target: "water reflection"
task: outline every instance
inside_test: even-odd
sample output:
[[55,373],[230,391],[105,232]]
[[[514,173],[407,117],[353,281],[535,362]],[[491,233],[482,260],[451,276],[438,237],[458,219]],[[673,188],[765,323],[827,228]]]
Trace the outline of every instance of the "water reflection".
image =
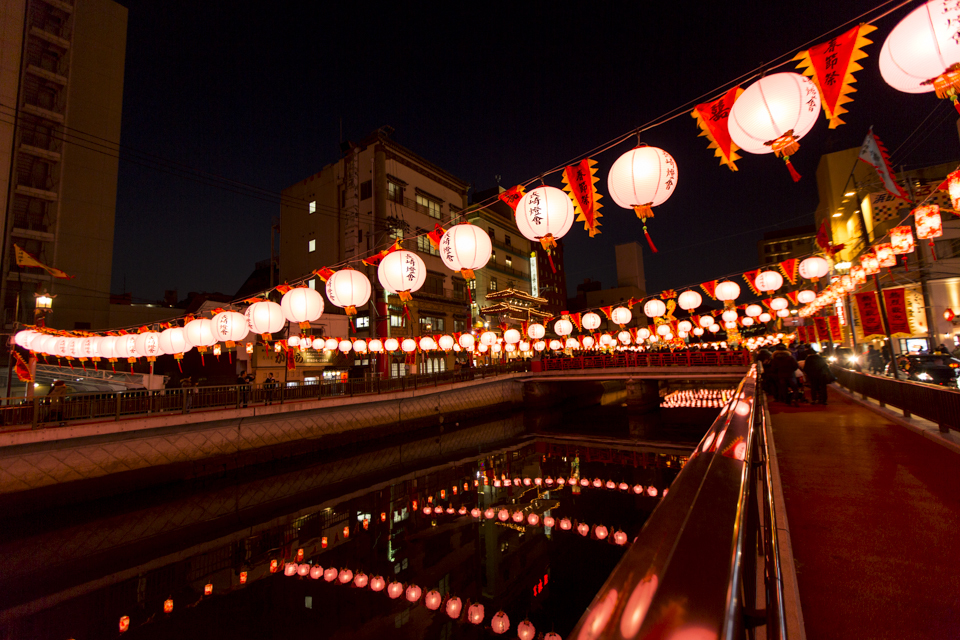
[[[0,541],[4,559],[0,638],[115,638],[125,617],[129,638],[284,638],[297,633],[333,638],[471,638],[485,635],[501,610],[510,621],[512,637],[525,619],[541,633],[555,631],[566,637],[682,465],[684,446],[659,450],[633,443],[574,438],[568,421],[548,417],[532,424],[556,427],[559,435],[529,438],[530,416],[520,415],[308,465],[296,460],[286,469],[178,497],[165,495],[154,503],[86,515],[66,512],[60,527],[49,513]],[[614,401],[593,410],[621,422],[610,431],[629,433],[627,409]],[[394,582],[402,590],[395,599],[388,594]],[[482,625],[472,624],[479,611],[483,606]]]

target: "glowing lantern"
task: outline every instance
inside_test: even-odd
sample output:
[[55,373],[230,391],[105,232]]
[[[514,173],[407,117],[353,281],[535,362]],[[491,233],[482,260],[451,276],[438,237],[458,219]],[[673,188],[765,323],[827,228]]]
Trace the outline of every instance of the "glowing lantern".
[[491,331],[486,331],[481,333],[480,338],[480,344],[487,346],[491,346],[497,343],[498,337],[496,333]]
[[367,350],[367,345],[366,341],[362,340],[355,340],[353,343],[353,351],[360,353],[365,353]]
[[608,534],[608,529],[602,525],[598,525],[594,530],[595,536],[596,534],[597,539],[602,540],[606,538]]
[[459,597],[452,597],[447,602],[445,609],[448,616],[455,620],[459,618],[462,608],[462,603]]
[[[488,519],[492,519],[496,516],[494,508],[487,508],[484,512],[484,517]],[[499,479],[494,482],[495,486],[499,486]]]
[[339,582],[342,584],[347,584],[353,581],[354,576],[353,572],[349,569],[342,569],[338,576]]
[[469,350],[473,349],[475,342],[474,335],[467,333],[461,335],[458,342],[460,346],[464,349]]
[[705,315],[700,317],[699,321],[699,325],[704,328],[706,328],[714,324],[715,324],[715,319],[709,315]]
[[309,574],[312,579],[316,580],[320,579],[323,575],[324,569],[319,565],[314,565],[310,570]]
[[426,268],[422,259],[413,252],[405,250],[398,250],[387,254],[381,261],[378,267],[378,278],[385,290],[399,295],[401,300],[405,302],[412,299],[411,293],[420,289],[425,282],[426,274]]
[[580,348],[580,342],[575,338],[566,338],[565,345],[565,349],[576,349]]
[[643,490],[643,489],[642,485],[638,484],[633,486],[633,490],[635,494],[642,494]]
[[484,608],[482,604],[477,603],[469,606],[467,616],[469,621],[473,624],[478,625],[482,623],[484,618]]
[[362,571],[356,574],[354,581],[354,585],[359,588],[365,588],[368,583],[368,578]]
[[323,297],[316,290],[305,287],[297,287],[285,293],[281,299],[281,309],[285,318],[291,322],[304,324],[314,321],[321,317],[324,307]]
[[763,323],[769,322],[772,319],[770,314],[765,312],[760,314],[756,319]]
[[[198,318],[186,323],[184,330],[187,342],[194,346],[201,347],[206,347],[213,346],[217,341],[213,323],[210,319]],[[124,338],[128,338],[132,336],[124,336]],[[123,358],[129,356],[119,356]]]
[[369,351],[373,353],[381,353],[384,349],[384,345],[382,341],[378,339],[371,339],[368,344]]
[[486,345],[482,345],[482,344],[477,347],[477,352],[482,354],[483,353],[487,352],[490,348]]
[[510,344],[514,344],[518,343],[521,339],[521,335],[519,331],[515,329],[509,329],[504,332],[504,341]]
[[481,517],[481,513],[480,509],[475,507],[470,512],[472,517],[477,518]]
[[[572,524],[569,518],[563,518],[560,522],[560,530],[568,531],[572,528]],[[570,483],[573,484],[575,483]]]
[[724,322],[735,322],[738,317],[737,311],[734,309],[728,309],[722,312],[721,317]]
[[500,521],[505,522],[509,519],[510,515],[507,509],[499,509],[497,516]]
[[272,334],[282,330],[285,322],[285,320],[281,306],[279,304],[269,301],[261,301],[250,305],[246,310],[244,314],[249,331],[258,334]]
[[379,576],[374,576],[370,581],[370,589],[375,592],[382,591],[385,587],[385,580]]
[[718,332],[720,328],[718,324],[714,324],[707,328],[712,333],[716,333]]
[[887,37],[880,52],[879,67],[884,80],[893,88],[906,93],[919,93],[935,91],[938,98],[949,98],[958,110],[957,94],[960,89],[960,44],[956,37],[956,25],[960,19],[960,8],[953,3],[942,0],[933,0],[915,9],[898,23]]
[[439,608],[442,602],[442,596],[437,590],[432,590],[427,592],[424,598],[424,603],[427,609],[435,611]]
[[698,308],[702,303],[702,296],[694,290],[683,291],[678,297],[677,303],[680,308],[689,311]]
[[647,487],[647,495],[651,497],[656,497],[658,494],[658,490],[653,485]]
[[435,340],[431,337],[427,336],[420,339],[419,344],[420,349],[424,351],[436,350],[437,344]]
[[775,311],[778,311],[782,309],[786,309],[789,305],[789,301],[785,298],[781,297],[778,297],[771,300],[769,304],[770,308]]
[[905,225],[894,227],[890,231],[892,250],[895,255],[905,255],[913,252],[915,247],[912,231],[910,226]]
[[718,300],[725,301],[731,301],[736,299],[740,294],[740,286],[731,281],[725,281],[718,284],[715,289],[715,294]]
[[560,318],[562,319],[556,321],[554,325],[554,330],[557,335],[562,336],[566,336],[571,334],[573,330],[573,323],[569,320],[565,318]]
[[527,326],[527,335],[530,339],[534,340],[538,340],[542,339],[545,335],[545,328],[542,324],[534,323]]
[[330,567],[325,570],[323,575],[325,582],[332,582],[337,579],[339,575],[339,571],[334,567]]
[[892,243],[880,243],[874,246],[874,250],[879,266],[888,268],[896,266],[896,259],[893,248]]
[[420,587],[414,585],[410,585],[406,590],[406,598],[409,602],[413,603],[417,602],[420,598],[422,592]]
[[556,522],[554,517],[550,516],[545,516],[543,519],[543,523],[545,527],[547,527],[551,528],[555,526]]
[[960,169],[949,174],[946,181],[948,193],[954,210],[960,210]]
[[827,260],[819,256],[812,256],[801,261],[799,267],[799,273],[801,277],[817,282],[819,278],[826,276],[829,271],[830,266]]
[[590,526],[585,523],[580,523],[577,528],[578,533],[584,537],[588,535],[590,531]]
[[536,631],[534,625],[527,620],[525,620],[518,624],[517,631],[520,640],[532,640],[536,635]]
[[183,328],[169,328],[160,333],[159,342],[159,347],[165,354],[180,354],[190,350],[191,346],[187,341]]
[[798,292],[797,297],[798,302],[802,304],[807,304],[814,301],[816,298],[816,293],[811,290],[802,290]]
[[417,344],[415,340],[411,338],[407,338],[402,341],[401,346],[401,350],[407,353],[411,353],[417,349]]
[[702,336],[704,332],[704,329],[700,327],[695,327],[692,332],[695,336]]
[[438,345],[442,350],[447,351],[453,348],[455,342],[452,336],[448,335],[441,335],[438,341]]
[[756,317],[760,315],[763,311],[761,306],[755,304],[751,304],[746,307],[745,311],[745,315],[749,317]]
[[599,341],[601,347],[609,347],[615,344],[615,339],[611,336],[607,334],[602,334]]
[[508,616],[502,611],[500,611],[491,618],[491,630],[496,634],[502,634],[509,630],[510,624]]
[[619,157],[612,166],[608,175],[608,189],[611,197],[619,206],[628,209],[633,209],[643,224],[643,229],[651,248],[656,251],[646,229],[646,219],[653,217],[652,207],[660,205],[672,195],[678,180],[678,169],[674,158],[661,148],[642,145],[631,150]]
[[129,630],[130,620],[129,616],[122,616],[119,620],[119,632],[124,633]]
[[745,90],[734,103],[729,115],[728,128],[731,140],[746,152],[756,154],[775,153],[777,157],[783,158],[795,182],[801,178],[793,168],[789,159],[799,148],[799,140],[810,131],[818,119],[821,107],[819,90],[811,80],[797,73],[784,72],[764,76]]
[[864,284],[866,280],[866,274],[862,266],[855,266],[850,269],[850,274],[853,279],[855,285]]
[[914,209],[913,213],[916,226],[918,239],[929,240],[929,246],[933,252],[934,244],[933,238],[942,236],[942,222],[938,205],[929,205]]
[[395,338],[387,338],[383,343],[384,349],[389,352],[396,352],[399,348],[399,341]]
[[644,304],[643,311],[647,317],[654,318],[663,316],[666,312],[666,305],[662,300],[656,299],[651,299]]
[[336,339],[332,338],[327,338],[323,343],[322,348],[328,351],[338,350],[340,342]]
[[620,306],[612,310],[611,315],[611,320],[616,324],[622,327],[630,322],[632,318],[632,313],[629,308]]
[[439,245],[440,256],[446,266],[453,271],[460,271],[466,280],[474,279],[473,270],[481,268],[486,265],[492,254],[492,244],[489,236],[482,228],[469,224],[458,224],[447,230],[441,238]]
[[345,309],[347,316],[356,315],[356,308],[366,304],[369,300],[371,293],[371,283],[364,274],[351,268],[347,267],[330,276],[326,282],[326,290],[327,298],[331,304]]
[[790,316],[790,314],[789,310],[785,309],[779,309],[781,310],[777,310],[777,316],[781,318],[785,318]]
[[626,534],[622,531],[618,531],[613,534],[613,539],[616,544],[621,546],[625,545],[628,539]]
[[744,327],[745,326],[752,326],[755,322],[753,318],[749,317],[744,317],[741,321]]
[[213,323],[217,337],[220,342],[236,342],[241,341],[246,337],[249,332],[249,328],[246,317],[239,313],[231,311],[224,311],[213,316]]
[[398,582],[391,582],[387,587],[387,592],[388,596],[392,599],[397,599],[402,595],[404,590],[402,584]]
[[297,563],[291,562],[287,562],[284,567],[284,575],[289,577],[294,575],[298,572],[298,567]]
[[595,339],[590,336],[586,336],[582,338],[583,347],[588,349],[593,347],[595,344]]
[[563,344],[561,341],[557,340],[551,340],[549,344],[550,349],[555,351],[559,350],[563,348]]
[[527,521],[529,525],[533,526],[537,526],[540,520],[538,514],[532,513],[527,516]]
[[523,513],[521,511],[517,511],[513,513],[511,517],[514,522],[519,523],[523,521],[524,519]]
[[540,186],[526,193],[518,203],[515,213],[517,227],[523,236],[532,241],[539,241],[545,250],[556,246],[555,239],[564,236],[572,226],[575,215],[572,201],[562,190],[547,186]]
[[687,320],[684,320],[679,322],[677,326],[678,330],[684,332],[688,332],[692,330],[693,326],[691,322]]
[[555,632],[549,632],[544,636],[544,640],[562,640],[562,636]]
[[[310,564],[305,563],[301,563],[297,568],[297,574],[302,577],[309,575],[311,568]],[[212,584],[211,587],[212,590]]]
[[349,353],[352,349],[352,343],[348,340],[341,340],[338,344],[338,350],[343,353]]
[[774,271],[763,271],[757,275],[754,282],[755,286],[758,291],[765,292],[775,291],[783,285],[783,277],[778,273]]
[[163,609],[164,613],[171,613],[173,610],[173,601],[172,599],[168,599],[164,601]]
[[531,346],[529,342],[527,341],[520,341],[517,346],[519,350],[525,352],[530,350]]
[[607,489],[611,489],[611,490],[616,488],[616,484],[612,480],[608,480],[604,485]]
[[597,313],[589,312],[584,314],[582,318],[582,324],[583,328],[591,331],[596,329],[600,327],[601,322],[601,318]]
[[631,342],[631,334],[627,331],[622,331],[618,333],[617,338],[621,344],[625,345],[629,345]]

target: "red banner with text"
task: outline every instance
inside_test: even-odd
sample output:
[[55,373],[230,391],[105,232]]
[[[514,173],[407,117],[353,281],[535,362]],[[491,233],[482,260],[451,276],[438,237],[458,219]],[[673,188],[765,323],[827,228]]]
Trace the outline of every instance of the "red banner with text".
[[876,293],[872,291],[869,291],[855,294],[856,302],[860,320],[861,334],[862,340],[868,340],[879,337],[883,337],[885,334],[883,326]]
[[829,316],[828,319],[829,329],[832,341],[837,342],[842,342],[843,337],[838,316]]
[[814,319],[818,342],[826,341],[830,341],[830,338],[827,321],[826,317],[815,317]]
[[906,308],[906,289],[900,288],[888,289],[884,290],[884,300],[886,308],[889,330],[892,337],[908,337],[912,335]]

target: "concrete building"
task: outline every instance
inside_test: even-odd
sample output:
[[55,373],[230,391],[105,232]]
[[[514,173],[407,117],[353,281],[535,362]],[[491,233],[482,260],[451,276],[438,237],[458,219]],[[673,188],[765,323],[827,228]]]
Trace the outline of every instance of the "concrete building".
[[616,245],[615,250],[617,270],[617,287],[603,289],[600,282],[588,278],[582,283],[577,285],[577,296],[569,301],[570,311],[575,312],[595,309],[606,306],[616,306],[627,303],[631,298],[639,300],[646,296],[646,286],[641,245],[635,241]]
[[807,225],[783,230],[779,230],[765,233],[762,240],[758,242],[758,249],[759,265],[774,265],[784,260],[808,256],[818,250],[815,242],[817,229],[814,225]]
[[[0,13],[0,114],[0,189],[5,194],[2,286],[3,324],[9,330],[17,319],[32,323],[35,293],[42,290],[55,294],[53,312],[47,318],[47,325],[62,329],[104,329],[109,325],[109,304],[126,40],[127,9],[110,0],[9,0]],[[56,280],[38,268],[17,269],[12,244],[16,244],[44,263],[76,277],[70,280]]]
[[[360,310],[356,320],[356,337],[401,337],[456,332],[469,328],[470,310],[467,301],[466,282],[459,273],[453,273],[443,265],[438,251],[423,234],[434,230],[436,223],[445,226],[460,219],[466,204],[468,184],[392,140],[389,127],[374,132],[358,144],[345,143],[343,158],[282,191],[279,278],[285,282],[306,281],[310,287],[323,289],[323,281],[309,275],[319,268],[351,262],[353,267],[364,271],[374,287],[373,301]],[[404,248],[418,253],[428,268],[425,285],[414,293],[406,312],[397,295],[385,295],[378,282],[376,268],[361,266],[359,259],[373,254],[399,240]],[[426,374],[452,368],[453,356],[440,354],[416,361],[417,369]],[[388,371],[401,376],[406,368],[394,358]],[[382,374],[388,372],[386,365],[381,365]]]
[[531,261],[531,291],[533,295],[541,297],[547,301],[542,308],[552,316],[558,316],[568,308],[566,273],[564,262],[564,246],[563,239],[556,239],[557,245],[549,256],[539,243],[534,244],[535,261]]

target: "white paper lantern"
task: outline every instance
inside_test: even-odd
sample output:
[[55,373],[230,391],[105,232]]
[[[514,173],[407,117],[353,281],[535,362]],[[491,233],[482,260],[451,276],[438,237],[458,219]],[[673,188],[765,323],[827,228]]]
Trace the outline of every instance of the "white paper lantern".
[[441,350],[448,351],[454,347],[455,342],[452,336],[448,335],[443,335],[439,337],[438,344]]
[[532,323],[527,328],[527,336],[533,340],[538,340],[542,339],[545,335],[545,328],[542,324],[536,323]]
[[312,340],[311,347],[318,351],[325,349],[325,340],[319,337]]
[[483,331],[480,336],[480,343],[486,346],[490,346],[497,343],[498,337],[496,333],[491,331]]
[[695,327],[692,332],[695,336],[702,336],[704,333],[704,329],[700,327]]
[[159,345],[161,350],[167,354],[177,354],[184,353],[190,350],[191,346],[188,341],[182,328],[169,328],[160,333]]
[[[113,336],[103,336],[99,342],[99,348],[102,358],[112,359],[117,357],[115,347],[117,338]],[[189,343],[186,348],[190,348]]]
[[492,354],[493,353],[498,353],[502,351],[502,347],[499,343],[495,343],[489,347]]
[[727,322],[731,322],[736,321],[738,316],[737,311],[732,309],[729,309],[722,312],[721,317],[723,321]]
[[523,340],[521,340],[518,344],[518,348],[521,352],[525,352],[530,350],[531,346],[530,342]]
[[600,335],[599,344],[603,347],[608,347],[612,345],[616,342],[612,336],[607,334]]
[[281,298],[281,308],[284,316],[289,322],[300,323],[308,323],[319,319],[322,314],[324,307],[323,297],[316,290],[305,287],[299,287],[290,290]]
[[356,315],[356,308],[364,305],[369,301],[371,293],[371,284],[367,277],[359,271],[349,268],[344,268],[330,276],[326,282],[326,291],[327,299],[334,305],[345,309],[348,315]]
[[66,356],[73,358],[79,357],[79,340],[76,338],[66,338]]
[[399,341],[395,338],[387,338],[383,344],[385,350],[389,352],[396,352],[399,348]]
[[505,345],[505,349],[507,352],[511,352],[516,351],[517,347],[517,345],[515,344],[509,343]]
[[575,338],[570,337],[566,339],[565,344],[565,348],[570,349],[579,349],[580,345],[579,341]]
[[708,315],[704,315],[699,317],[699,325],[704,328],[706,328],[714,324],[716,320],[712,316]]
[[816,293],[811,290],[800,290],[797,295],[798,303],[805,304],[813,302],[816,298]]
[[405,338],[401,343],[401,350],[408,353],[415,351],[417,348],[417,344],[415,340],[411,338]]
[[724,322],[724,327],[729,330],[730,329],[735,329],[737,325],[738,324],[734,321],[729,321],[731,322]]
[[378,339],[371,339],[368,344],[369,351],[373,353],[379,353],[384,351],[384,345],[382,341]]
[[399,295],[402,301],[412,299],[411,293],[420,289],[425,282],[426,274],[426,267],[422,259],[413,252],[405,250],[399,250],[387,254],[380,263],[378,267],[378,278],[385,290]]
[[787,309],[780,309],[778,310],[777,311],[777,316],[782,318],[789,317],[791,312]]
[[464,333],[459,337],[458,342],[460,347],[467,350],[473,350],[475,343],[475,339],[473,335],[469,333]]
[[661,324],[656,327],[656,333],[661,336],[665,335],[671,331],[670,326],[666,324]]
[[940,98],[954,96],[956,78],[951,78],[949,74],[951,66],[960,62],[960,39],[956,38],[957,26],[960,21],[960,7],[956,3],[942,0],[933,0],[915,9],[898,23],[886,38],[879,55],[880,74],[891,87],[906,93],[922,93],[936,90]]
[[691,322],[687,320],[682,320],[677,324],[678,331],[684,332],[688,332],[692,330],[693,326]]
[[[492,254],[492,244],[489,235],[480,227],[470,224],[458,224],[447,230],[440,239],[439,246],[440,257],[445,265],[453,271],[472,271],[484,267],[488,262]],[[464,274],[468,277],[472,274]]]
[[820,278],[826,276],[829,271],[830,266],[827,260],[818,256],[813,256],[800,261],[799,270],[801,277],[811,280],[815,282]]
[[437,348],[437,344],[432,337],[427,336],[420,338],[419,343],[418,343],[421,350],[426,351],[434,350]]
[[786,309],[789,305],[789,301],[785,298],[781,297],[777,297],[772,299],[769,304],[770,308],[775,311]]
[[518,343],[521,339],[521,334],[518,330],[514,329],[509,329],[504,332],[504,341],[510,344],[514,344]]
[[554,187],[540,186],[524,194],[516,207],[515,218],[517,226],[522,235],[529,240],[541,242],[546,247],[551,245],[553,240],[563,237],[572,226],[575,216],[573,204],[569,196],[561,190]]
[[186,340],[193,346],[198,347],[208,347],[216,344],[217,339],[212,320],[203,318],[197,318],[185,324],[184,328]]
[[[136,350],[136,335],[126,335],[119,337],[115,344],[116,353],[118,358],[125,359],[138,357],[138,354]],[[205,322],[210,323],[210,320],[205,320]]]
[[631,335],[629,331],[622,331],[618,333],[618,340],[624,345],[629,345],[631,342]]
[[712,333],[716,333],[720,330],[719,324],[714,324],[707,328]]
[[550,349],[555,351],[559,350],[563,348],[563,343],[559,340],[554,339],[550,341],[549,346]]
[[[794,144],[810,131],[819,117],[821,105],[819,91],[811,80],[797,73],[783,72],[765,76],[748,87],[733,104],[728,121],[728,128],[732,141],[745,151],[754,154],[765,154],[777,151],[778,141],[792,134]],[[792,155],[795,149],[782,155]]]
[[[135,343],[135,348],[138,355],[142,357],[156,357],[164,354],[160,344],[160,338],[161,334],[158,332],[148,331],[137,335]],[[245,320],[240,316],[243,328],[246,332],[246,327]]]
[[567,336],[571,334],[573,330],[573,325],[571,321],[565,318],[560,318],[562,319],[556,321],[554,325],[554,331],[557,335],[562,336]]
[[621,306],[613,309],[611,313],[611,318],[612,322],[622,327],[630,322],[632,318],[632,313],[630,309],[626,307]]
[[746,307],[745,312],[746,316],[751,317],[756,317],[760,315],[763,311],[761,306],[756,304],[751,304]]
[[601,319],[599,315],[592,312],[587,312],[582,317],[582,327],[587,330],[593,330],[598,329],[601,323]]
[[533,348],[537,351],[539,352],[543,351],[546,347],[546,342],[542,340],[539,340],[533,344]]
[[638,330],[638,339],[642,341],[646,339],[652,335],[649,329],[644,327]]
[[764,313],[760,314],[757,319],[761,322],[765,323],[770,321],[772,316],[768,313],[764,312]]
[[774,271],[763,271],[757,275],[754,282],[755,286],[758,291],[765,292],[775,291],[783,285],[783,277],[778,273]]
[[360,339],[353,341],[353,350],[358,353],[366,353],[368,349],[367,341]]
[[238,342],[243,340],[249,333],[249,328],[246,317],[239,313],[231,311],[224,311],[213,316],[213,323],[218,340],[222,342]]
[[339,341],[333,338],[329,338],[324,341],[323,350],[331,351],[338,350],[339,346]]
[[729,301],[736,300],[740,293],[740,287],[734,281],[723,281],[716,286],[715,293],[717,299],[721,301]]
[[582,346],[587,349],[592,348],[595,344],[595,339],[591,336],[584,336],[582,340]]
[[666,305],[662,300],[656,299],[651,299],[645,303],[643,309],[644,313],[647,317],[654,318],[663,316],[666,312]]
[[755,322],[753,318],[751,317],[744,317],[741,321],[744,327],[745,326],[752,326]]
[[338,350],[343,353],[349,353],[352,349],[352,343],[348,340],[341,340],[338,344]]
[[702,303],[702,296],[694,290],[683,291],[678,297],[677,303],[680,308],[689,311],[698,308]]
[[670,154],[660,148],[648,146],[640,146],[629,151],[618,158],[611,167],[608,177],[608,189],[613,200],[621,207],[635,210],[642,219],[651,216],[650,207],[660,205],[672,195],[676,186],[678,175],[676,162]]
[[271,301],[261,301],[253,304],[248,307],[245,312],[245,316],[249,330],[256,334],[271,334],[276,333],[282,330],[285,323],[285,319],[280,305]]
[[301,349],[308,349],[312,347],[313,341],[309,336],[300,336],[299,341],[297,346]]

